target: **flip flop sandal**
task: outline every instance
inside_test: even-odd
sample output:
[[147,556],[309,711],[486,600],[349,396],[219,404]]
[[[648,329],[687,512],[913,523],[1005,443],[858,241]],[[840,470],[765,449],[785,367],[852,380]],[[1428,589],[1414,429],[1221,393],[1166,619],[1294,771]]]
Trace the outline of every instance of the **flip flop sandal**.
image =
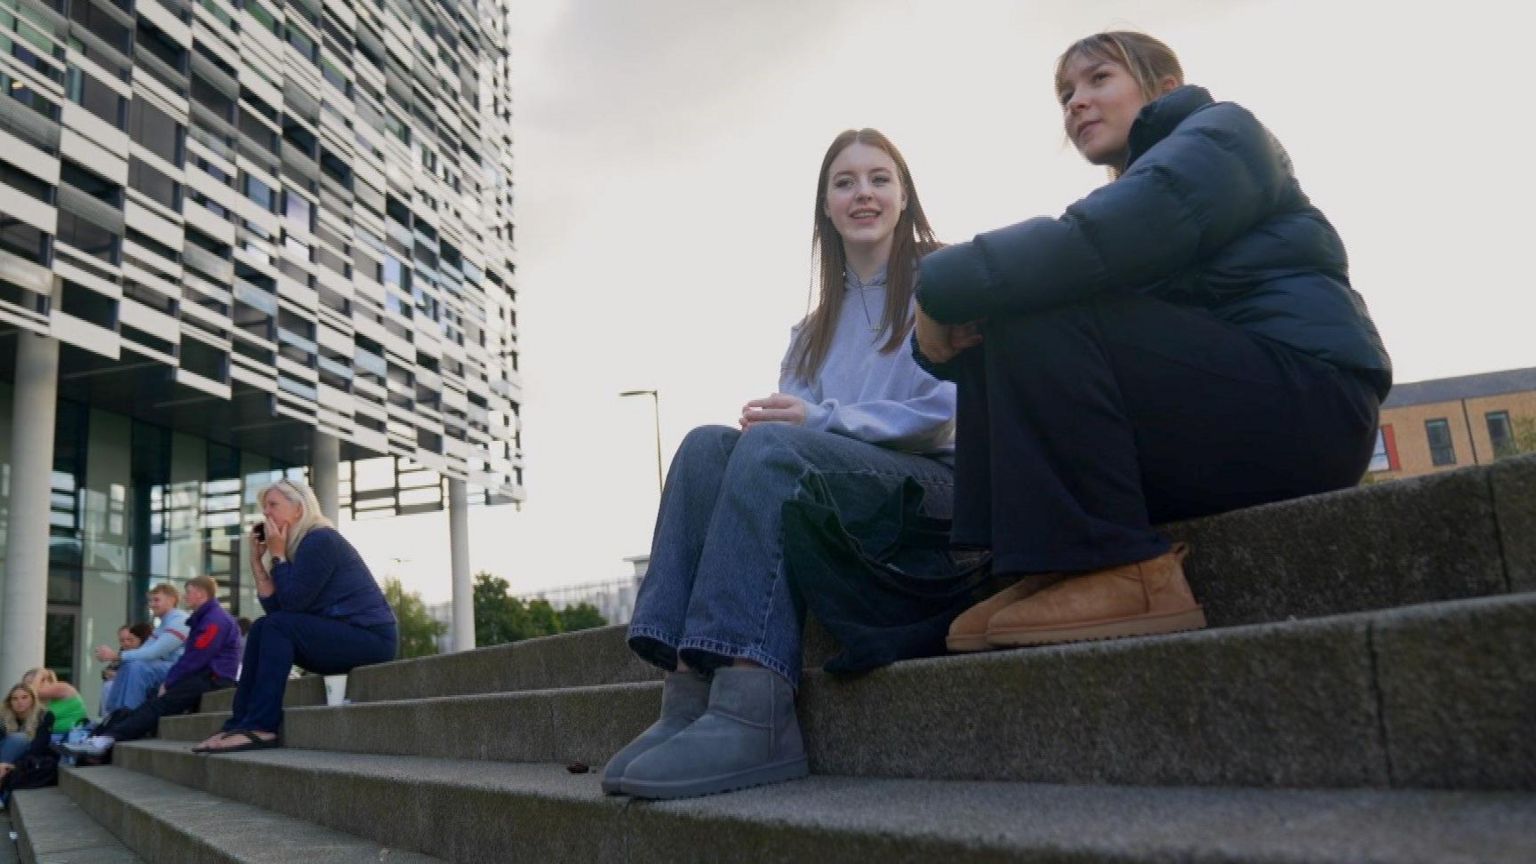
[[[204,744],[200,744],[191,748],[191,752],[200,754],[211,752],[214,748],[209,747]],[[225,731],[221,731],[214,740],[221,741],[229,736],[247,730],[229,730]]]
[[209,755],[250,751],[276,748],[282,746],[277,738],[265,739],[259,737],[254,730],[233,730],[225,734],[221,741],[233,736],[243,735],[248,739],[246,742],[226,747],[209,748],[202,752]]

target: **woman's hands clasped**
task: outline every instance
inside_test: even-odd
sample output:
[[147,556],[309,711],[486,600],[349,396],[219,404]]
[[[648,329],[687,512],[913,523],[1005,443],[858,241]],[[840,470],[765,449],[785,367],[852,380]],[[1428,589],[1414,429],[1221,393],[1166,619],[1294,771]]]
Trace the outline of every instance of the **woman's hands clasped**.
[[916,315],[916,333],[918,345],[923,355],[930,363],[939,364],[947,363],[964,351],[981,344],[983,339],[980,329],[981,321],[975,321],[952,325],[938,322],[919,309]]
[[803,425],[807,417],[807,405],[802,399],[788,394],[775,393],[766,397],[749,401],[743,408],[738,422],[741,429],[747,432],[752,426],[762,423],[788,423],[794,425]]

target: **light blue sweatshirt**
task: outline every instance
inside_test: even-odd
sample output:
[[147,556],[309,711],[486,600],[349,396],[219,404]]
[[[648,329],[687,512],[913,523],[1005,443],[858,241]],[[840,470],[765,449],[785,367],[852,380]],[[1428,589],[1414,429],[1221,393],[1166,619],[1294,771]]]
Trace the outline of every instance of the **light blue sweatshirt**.
[[889,335],[878,332],[885,312],[886,277],[883,270],[863,284],[850,269],[846,278],[844,299],[831,346],[816,380],[805,382],[795,374],[796,351],[804,321],[792,328],[789,348],[781,365],[779,391],[805,400],[807,408],[806,428],[835,433],[892,449],[930,455],[952,454],[956,392],[955,384],[937,380],[917,366],[904,342],[889,354],[879,351]]
[[188,635],[188,613],[177,606],[161,618],[160,625],[146,642],[138,648],[121,651],[120,659],[124,661],[136,660],[141,661],[162,660],[172,662],[178,660],[183,654],[185,641]]

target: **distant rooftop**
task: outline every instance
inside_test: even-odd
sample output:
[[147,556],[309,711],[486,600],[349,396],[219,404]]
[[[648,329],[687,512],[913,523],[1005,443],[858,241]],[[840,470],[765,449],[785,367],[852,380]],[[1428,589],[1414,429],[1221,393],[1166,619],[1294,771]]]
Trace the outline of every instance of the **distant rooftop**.
[[1384,409],[1484,397],[1536,389],[1536,367],[1523,369],[1509,370],[1399,384],[1395,385],[1382,405]]

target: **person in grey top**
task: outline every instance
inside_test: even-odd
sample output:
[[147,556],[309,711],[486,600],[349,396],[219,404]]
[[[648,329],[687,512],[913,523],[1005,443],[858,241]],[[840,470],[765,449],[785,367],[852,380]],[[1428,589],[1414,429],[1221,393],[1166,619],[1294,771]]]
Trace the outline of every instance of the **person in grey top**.
[[904,346],[914,319],[913,293],[917,259],[938,246],[919,202],[907,164],[891,142],[874,129],[844,131],[828,147],[818,177],[812,238],[820,291],[816,307],[792,332],[777,392],[745,403],[736,428],[710,425],[693,430],[678,448],[661,500],[648,571],[630,624],[629,645],[638,656],[666,670],[661,718],[608,763],[603,780],[604,791],[648,798],[689,797],[802,777],[809,770],[792,700],[800,677],[803,610],[786,581],[783,510],[787,504],[808,498],[832,505],[846,522],[869,518],[893,491],[914,480],[922,486],[925,513],[946,518],[951,509],[955,389],[920,370]]

